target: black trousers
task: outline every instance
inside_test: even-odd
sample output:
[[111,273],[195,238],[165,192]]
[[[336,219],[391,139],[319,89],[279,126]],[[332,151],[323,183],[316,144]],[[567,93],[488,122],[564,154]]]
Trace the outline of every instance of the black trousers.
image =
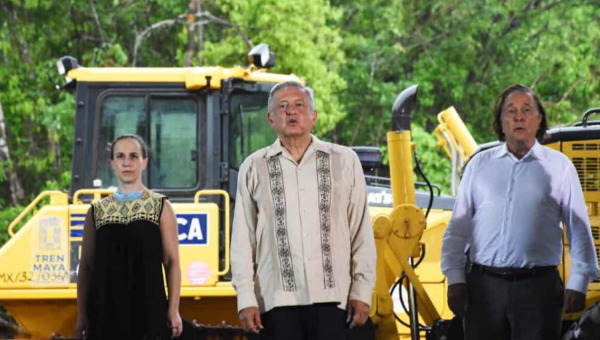
[[531,278],[510,279],[500,278],[472,270],[467,277],[467,285],[469,301],[469,306],[465,320],[465,334],[467,340],[558,340],[560,336],[562,309],[564,297],[564,286],[557,270],[543,272]]
[[322,303],[310,305],[300,306],[278,307],[271,310],[261,315],[261,320],[264,327],[257,336],[252,336],[248,339],[269,340],[338,340],[359,339],[364,340],[375,339],[374,328],[370,320],[364,325],[350,330],[346,321],[347,316],[347,312],[337,307],[337,303]]

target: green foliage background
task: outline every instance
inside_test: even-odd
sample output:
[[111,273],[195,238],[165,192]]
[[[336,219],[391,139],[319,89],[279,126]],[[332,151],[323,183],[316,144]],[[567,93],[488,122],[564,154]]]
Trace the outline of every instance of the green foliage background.
[[[478,142],[494,140],[490,125],[491,110],[496,96],[509,84],[520,83],[533,87],[543,100],[549,114],[550,125],[567,124],[579,119],[583,111],[599,103],[600,1],[534,0],[354,0],[203,0],[201,10],[230,24],[226,25],[210,20],[203,20],[203,50],[194,54],[192,65],[241,65],[250,46],[266,41],[278,56],[274,72],[297,74],[305,78],[316,92],[319,121],[316,133],[321,138],[348,145],[376,145],[385,149],[385,134],[389,127],[390,109],[397,94],[410,84],[419,84],[419,103],[414,118],[413,136],[428,177],[448,190],[450,165],[431,133],[437,123],[437,112],[454,105]],[[133,64],[136,36],[154,23],[179,18],[175,23],[155,30],[143,39],[135,60],[136,66],[184,66],[188,38],[185,16],[191,0],[106,0],[100,1],[0,0],[0,102],[3,106],[11,160],[4,163],[0,175],[0,207],[5,215],[10,215],[10,195],[5,175],[6,168],[15,167],[29,200],[43,189],[67,189],[70,181],[70,165],[73,137],[74,96],[65,91],[56,91],[54,86],[62,81],[56,72],[55,61],[59,56],[72,55],[84,66],[129,66]],[[5,222],[0,222],[0,235],[4,235]]]

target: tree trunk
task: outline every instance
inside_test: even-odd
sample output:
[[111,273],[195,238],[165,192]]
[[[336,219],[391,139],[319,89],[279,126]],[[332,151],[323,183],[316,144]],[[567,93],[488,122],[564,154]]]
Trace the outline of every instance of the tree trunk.
[[[198,34],[198,51],[197,49],[198,54],[198,58],[199,66],[204,66],[203,57],[202,58],[203,44],[203,25],[199,25],[197,26]],[[196,0],[197,4],[197,10],[196,12],[198,17],[201,14],[202,10],[202,0]]]
[[197,6],[196,5],[196,0],[190,0],[188,7],[187,23],[188,31],[188,41],[185,61],[183,66],[187,67],[191,66],[194,53],[195,53],[195,15]]
[[[28,65],[29,76],[32,81],[36,79],[34,71],[34,68],[29,51],[28,43],[25,37],[21,38],[18,31],[13,29],[10,33],[13,38],[15,42],[19,44],[21,48],[21,54],[22,60]],[[10,27],[19,27],[16,22],[23,21],[28,22],[27,16],[25,16],[25,19],[20,19],[17,10],[14,6],[10,6],[10,10],[9,19]]]
[[59,139],[58,134],[53,127],[49,127],[48,136],[48,141],[52,150],[54,157],[54,164],[56,171],[60,171],[62,167],[62,159],[61,146],[59,142]]
[[4,116],[1,102],[0,105],[0,162],[3,165],[5,174],[9,184],[11,200],[12,205],[18,205],[24,198],[24,192],[19,180],[17,174],[14,170],[14,167],[10,161],[10,156],[5,127]]

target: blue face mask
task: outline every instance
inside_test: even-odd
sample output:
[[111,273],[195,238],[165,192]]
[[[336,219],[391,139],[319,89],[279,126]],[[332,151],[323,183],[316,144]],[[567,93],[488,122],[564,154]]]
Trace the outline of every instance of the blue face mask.
[[128,193],[124,193],[119,189],[118,188],[114,194],[115,199],[122,202],[131,201],[140,198],[142,195],[142,190],[132,192]]

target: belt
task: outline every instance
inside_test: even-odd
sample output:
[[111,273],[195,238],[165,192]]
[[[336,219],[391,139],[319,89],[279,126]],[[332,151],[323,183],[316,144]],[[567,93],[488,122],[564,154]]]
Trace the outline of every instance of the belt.
[[539,276],[545,273],[554,272],[558,271],[556,266],[539,266],[528,268],[493,267],[482,265],[476,263],[472,263],[470,270],[471,273],[477,273],[507,280],[511,280],[514,281],[532,278]]

